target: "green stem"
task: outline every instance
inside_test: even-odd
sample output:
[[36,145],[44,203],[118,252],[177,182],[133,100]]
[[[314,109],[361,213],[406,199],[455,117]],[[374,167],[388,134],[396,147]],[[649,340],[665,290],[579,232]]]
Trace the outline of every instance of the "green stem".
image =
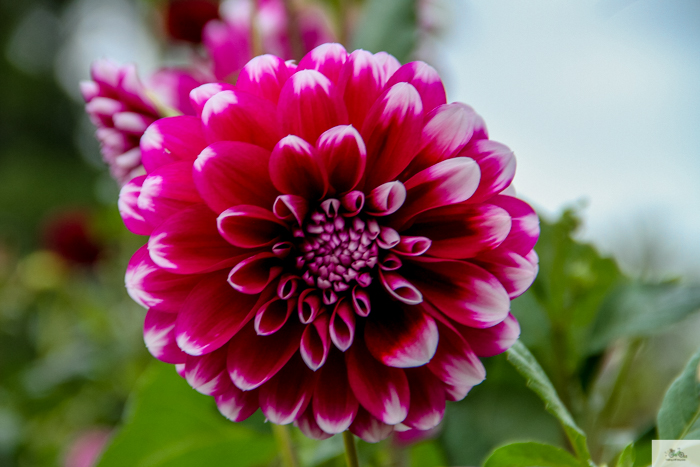
[[282,460],[283,465],[286,467],[298,467],[298,464],[294,450],[289,430],[286,425],[280,425],[272,424],[272,429]]
[[354,437],[352,433],[346,430],[343,434],[343,439],[345,448],[345,452],[346,462],[348,467],[359,467],[359,465],[355,443]]

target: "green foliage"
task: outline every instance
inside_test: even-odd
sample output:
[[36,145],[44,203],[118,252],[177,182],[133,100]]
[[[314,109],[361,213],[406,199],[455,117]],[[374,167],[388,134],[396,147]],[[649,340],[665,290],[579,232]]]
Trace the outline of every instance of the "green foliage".
[[616,339],[623,337],[629,337],[648,336],[656,333],[668,326],[684,319],[690,314],[700,309],[700,286],[685,286],[673,283],[651,284],[631,283],[619,287],[608,296],[600,309],[595,323],[592,329],[589,352],[593,353],[601,351]]
[[630,444],[622,451],[618,457],[617,461],[615,465],[617,467],[633,467],[635,464],[635,453],[634,444]]
[[409,452],[410,467],[437,467],[446,465],[447,461],[438,443],[434,441],[428,441],[424,442],[418,443],[410,447]]
[[507,352],[507,358],[527,381],[527,385],[545,402],[545,409],[557,418],[561,424],[571,444],[579,459],[587,462],[591,458],[588,448],[585,434],[573,419],[571,415],[559,398],[555,390],[544,371],[526,347],[521,342],[517,342]]
[[513,313],[521,323],[523,339],[552,377],[554,384],[566,403],[570,403],[576,383],[576,377],[588,352],[588,344],[593,323],[606,296],[623,278],[614,261],[603,257],[591,246],[574,240],[574,236],[581,222],[573,210],[566,210],[557,222],[541,221],[541,234],[536,249],[540,260],[538,276],[530,291],[513,302]]
[[515,443],[496,449],[484,464],[484,467],[578,467],[581,465],[578,460],[565,450],[550,445],[532,442]]
[[266,464],[275,456],[274,441],[269,434],[259,433],[244,425],[228,422],[217,410],[212,398],[199,394],[177,375],[172,365],[154,363],[144,375],[129,404],[123,427],[110,444],[100,460],[98,467],[120,467],[124,466],[145,467],[190,467],[194,465],[222,465],[228,459],[235,459],[235,465],[245,467]]
[[367,0],[362,13],[362,17],[352,39],[352,49],[362,48],[374,53],[384,51],[393,55],[403,63],[407,61],[416,44],[417,34],[417,13],[415,0]]
[[700,350],[690,359],[690,360],[682,373],[672,384],[665,396],[657,419],[657,423],[659,439],[673,440],[694,439],[700,439]]

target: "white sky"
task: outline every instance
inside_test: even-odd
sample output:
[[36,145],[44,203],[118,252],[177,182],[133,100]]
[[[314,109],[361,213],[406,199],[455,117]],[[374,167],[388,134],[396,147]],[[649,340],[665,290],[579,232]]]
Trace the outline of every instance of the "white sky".
[[510,146],[519,158],[515,189],[545,213],[555,214],[564,206],[585,199],[588,205],[584,212],[586,227],[584,235],[605,250],[611,250],[634,265],[643,255],[644,243],[655,243],[657,266],[671,273],[700,273],[700,55],[700,0],[451,0],[452,22],[442,41],[438,66],[447,75],[448,99],[469,103],[485,118],[492,138]]

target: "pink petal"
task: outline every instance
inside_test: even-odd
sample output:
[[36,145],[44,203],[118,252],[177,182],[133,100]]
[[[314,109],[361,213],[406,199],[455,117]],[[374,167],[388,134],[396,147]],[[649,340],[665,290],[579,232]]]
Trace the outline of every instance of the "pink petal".
[[300,295],[298,301],[298,312],[299,318],[302,323],[311,323],[317,316],[325,311],[320,294],[315,288],[310,288],[303,291]]
[[399,257],[392,253],[389,253],[382,259],[379,265],[380,269],[384,271],[395,271],[401,268],[402,264],[403,264]]
[[322,74],[313,70],[303,70],[297,72],[288,79],[281,91],[278,106],[278,114],[284,133],[296,135],[309,142],[315,142],[324,131],[336,126],[348,123],[347,111],[345,105],[337,94],[334,84]]
[[180,274],[193,274],[221,269],[232,266],[238,263],[245,251],[231,245],[220,236],[216,227],[216,215],[204,205],[198,204],[182,210],[171,216],[152,233],[148,243],[150,255],[156,265],[164,269]]
[[192,164],[188,162],[177,162],[157,168],[148,175],[144,181],[137,203],[141,213],[151,226],[156,227],[172,215],[193,204],[202,202],[192,179]]
[[511,218],[507,211],[494,205],[484,204],[475,205],[463,203],[429,210],[417,216],[407,233],[424,236],[430,238],[432,242],[428,254],[433,257],[459,259],[473,257],[485,251],[493,250],[504,241],[511,229]]
[[280,92],[284,84],[291,74],[288,68],[283,60],[273,55],[268,54],[255,57],[246,64],[241,71],[236,82],[236,87],[241,90],[268,100],[276,104],[279,98]]
[[481,328],[490,327],[505,319],[510,309],[510,300],[506,291],[496,277],[478,266],[464,261],[448,260],[437,260],[424,257],[411,257],[410,261],[405,261],[402,272],[422,293],[425,300],[429,302],[445,315],[464,325]]
[[457,328],[473,350],[475,354],[481,357],[491,357],[503,353],[513,345],[520,335],[520,328],[519,324],[513,315],[509,314],[504,321],[490,328],[480,329],[457,325]]
[[155,119],[149,116],[134,112],[118,112],[111,117],[115,128],[121,131],[140,137]]
[[412,236],[402,235],[399,244],[394,247],[393,251],[401,255],[410,256],[418,256],[422,255],[431,248],[432,241],[429,238],[421,236]]
[[154,228],[147,222],[138,206],[138,200],[144,180],[147,176],[143,175],[131,180],[122,187],[119,194],[118,207],[120,214],[127,229],[133,233],[139,235],[150,235]]
[[413,161],[407,171],[410,176],[441,161],[455,157],[470,141],[481,120],[470,106],[457,102],[456,103],[446,104],[437,107],[426,116],[426,123],[423,128],[420,145],[421,149],[419,153]]
[[202,31],[202,38],[207,51],[213,62],[214,73],[217,79],[223,80],[238,71],[252,56],[251,36],[249,27],[241,27],[242,24],[230,25],[223,21],[213,20],[207,23]]
[[384,85],[383,78],[383,71],[380,64],[371,53],[364,50],[356,50],[350,54],[341,71],[338,87],[344,91],[343,97],[348,110],[349,120],[354,127],[361,128],[370,108],[374,103],[381,92]]
[[246,391],[242,391],[231,383],[228,388],[223,392],[216,395],[215,398],[217,406],[222,415],[228,419],[235,422],[239,422],[249,418],[252,414],[256,412],[259,407],[259,390]]
[[98,59],[91,64],[90,71],[91,78],[101,87],[105,87],[112,91],[113,91],[117,88],[119,81],[119,65],[110,59]]
[[327,313],[317,317],[312,323],[307,325],[301,337],[300,350],[301,356],[306,364],[311,370],[316,371],[324,365],[328,356],[331,347],[331,343],[328,326],[329,321]]
[[232,85],[227,83],[206,83],[192,90],[189,95],[191,104],[197,115],[201,117],[206,102],[212,97],[220,92],[228,90],[233,90],[236,88]]
[[263,413],[270,422],[281,425],[292,423],[300,414],[304,412],[311,400],[316,384],[316,374],[307,367],[299,355],[294,355],[280,371],[260,388],[260,405]]
[[313,146],[297,136],[289,135],[279,141],[273,150],[269,160],[269,173],[273,184],[278,191],[285,194],[296,195],[306,199],[320,199],[326,194],[328,187],[327,177],[321,160]]
[[434,356],[438,343],[438,329],[434,320],[415,306],[401,306],[397,304],[388,305],[381,312],[374,314],[367,322],[364,335],[367,347],[372,355],[378,360],[387,366],[401,368],[408,368],[420,366],[429,362]]
[[446,384],[460,388],[464,387],[469,388],[482,382],[485,378],[485,370],[481,362],[468,344],[458,333],[437,321],[440,338],[435,356],[427,365],[428,369]]
[[316,422],[323,431],[334,434],[341,433],[349,428],[357,413],[359,405],[349,385],[347,369],[341,353],[334,351],[327,362],[320,371],[313,398],[312,406]]
[[355,332],[355,315],[352,306],[345,297],[338,302],[330,319],[329,331],[331,339],[337,348],[344,352],[352,345]]
[[267,100],[234,88],[233,90],[220,92],[211,97],[204,106],[202,113],[202,122],[207,139],[210,143],[218,141],[235,141],[253,144],[271,150],[282,135],[277,118],[275,105]]
[[347,59],[348,55],[345,49],[341,44],[333,43],[329,43],[318,46],[305,55],[299,63],[298,70],[315,70],[321,73],[334,83],[338,82],[343,65]]
[[159,70],[150,77],[148,81],[148,87],[163,104],[187,115],[200,115],[193,107],[189,98],[190,92],[201,84],[203,80],[199,77],[195,77],[193,73],[182,69],[166,68]]
[[392,225],[401,225],[414,216],[430,209],[462,202],[470,198],[478,186],[480,174],[479,167],[473,159],[459,157],[440,162],[418,173],[405,182],[407,192],[406,201],[399,212],[392,217]]
[[419,430],[428,430],[438,425],[442,420],[445,410],[445,391],[443,386],[439,380],[425,367],[421,367],[407,370],[406,373],[409,383],[411,398],[411,403],[408,415],[403,422],[403,424]]
[[231,386],[231,383],[226,370],[226,366],[227,348],[222,348],[202,356],[188,356],[185,366],[185,378],[190,385],[199,392],[206,395],[213,395],[224,392]]
[[159,119],[149,126],[141,138],[140,143],[143,164],[148,174],[163,165],[180,161],[194,161],[199,154],[207,145],[199,118],[190,116],[177,116]]
[[406,199],[407,194],[405,186],[399,181],[388,182],[373,189],[367,196],[366,202],[367,206],[365,211],[369,214],[375,216],[386,216],[392,214],[400,209],[403,205]]
[[365,172],[365,192],[386,182],[393,180],[407,167],[418,151],[418,146],[423,123],[423,106],[418,93],[414,87],[405,83],[399,83],[389,88],[378,98],[369,111],[362,128],[361,134],[366,144],[367,150],[367,168]]
[[482,267],[498,278],[507,291],[511,299],[518,297],[526,291],[533,283],[538,273],[538,257],[533,249],[526,258],[514,252],[504,248],[499,248],[493,251],[485,253],[475,258],[474,262]]
[[202,277],[198,275],[189,275],[175,274],[166,271],[157,266],[151,259],[146,244],[133,255],[128,265],[125,280],[127,292],[136,302],[147,308],[168,312],[178,312],[183,302],[192,289]]
[[[297,290],[300,284],[301,280],[299,276],[287,273],[288,274],[283,274],[278,283],[277,290],[277,294],[279,298],[283,300],[287,300],[297,296],[298,292]],[[296,299],[294,302],[296,303]]]
[[316,148],[328,175],[328,179],[331,189],[331,193],[346,193],[355,188],[363,176],[367,157],[365,144],[358,132],[353,126],[340,125],[329,129],[320,136],[316,144]]
[[246,143],[238,142],[226,142],[222,141],[211,145],[204,150],[194,163],[193,172],[193,178],[198,190],[202,197],[211,209],[219,213],[233,206],[242,205],[254,205],[269,209],[272,205],[278,193],[273,186],[268,173],[268,161],[271,153],[261,147]]
[[385,289],[393,298],[409,305],[415,305],[420,303],[423,301],[423,297],[420,291],[412,284],[402,276],[396,272],[379,270],[379,274],[381,282]]
[[161,312],[150,308],[145,317],[143,335],[146,346],[150,353],[156,358],[167,363],[176,364],[185,362],[188,355],[181,351],[176,342],[174,333],[176,314]]
[[282,300],[276,297],[261,306],[256,313],[254,323],[255,329],[258,335],[270,335],[275,333],[284,325],[294,309],[296,304],[295,300]]
[[235,289],[245,294],[257,294],[261,292],[276,278],[281,274],[283,267],[279,259],[272,253],[263,252],[240,261],[230,272],[228,278],[228,283]]
[[294,425],[308,438],[316,440],[322,440],[330,438],[332,435],[323,431],[318,425],[315,420],[312,406],[310,403],[304,412],[295,420]]
[[149,113],[155,115],[159,114],[151,99],[147,96],[145,88],[139,78],[136,70],[136,66],[132,64],[127,64],[120,68],[120,77],[117,89],[119,100],[134,108],[145,113]]
[[478,189],[469,201],[474,203],[483,201],[502,191],[510,185],[515,174],[516,164],[515,158],[513,152],[506,146],[494,141],[486,140],[481,140],[469,145],[464,151],[460,152],[459,156],[472,158],[478,163],[481,173],[481,178]]
[[374,55],[375,59],[379,64],[383,72],[382,83],[385,84],[401,66],[400,62],[393,56],[385,52],[379,52]]
[[258,297],[240,293],[230,287],[226,280],[226,271],[220,271],[203,276],[201,280],[193,289],[184,302],[177,318],[176,335],[179,347],[188,354],[198,356],[211,352],[221,347],[247,323],[251,320],[254,314]]
[[233,245],[243,248],[254,248],[273,245],[287,229],[287,225],[279,220],[272,212],[257,206],[239,205],[223,211],[216,220],[219,232],[223,238]]
[[386,85],[387,88],[401,82],[411,83],[418,90],[426,113],[447,102],[444,86],[436,70],[424,62],[417,61],[405,64],[391,76]]
[[394,426],[383,423],[372,415],[366,410],[360,406],[357,414],[352,424],[348,430],[365,441],[371,443],[376,443],[389,437],[394,430]]
[[539,237],[540,232],[539,223],[539,219],[533,208],[523,201],[514,197],[502,195],[498,195],[488,201],[508,211],[512,219],[512,226],[508,236],[499,248],[508,249],[517,253],[522,256],[527,256],[534,247]]
[[354,217],[361,212],[364,205],[365,199],[365,195],[361,191],[355,190],[349,192],[340,199],[341,205],[346,212],[343,213],[343,216],[350,217]]
[[246,326],[231,339],[229,344],[228,369],[231,379],[238,388],[247,391],[257,388],[269,380],[285,365],[298,349],[300,338],[304,328],[298,322],[294,323],[290,320],[288,324],[272,336],[258,336],[252,325]]
[[365,346],[361,339],[357,339],[354,345],[345,353],[349,382],[355,396],[361,405],[374,416],[386,424],[393,425],[401,422],[407,417],[410,399],[408,381],[403,370],[398,368],[388,367],[374,359]]
[[278,219],[290,221],[289,220],[295,219],[299,225],[302,225],[308,211],[308,202],[302,197],[294,195],[280,195],[275,200],[273,204],[273,212]]

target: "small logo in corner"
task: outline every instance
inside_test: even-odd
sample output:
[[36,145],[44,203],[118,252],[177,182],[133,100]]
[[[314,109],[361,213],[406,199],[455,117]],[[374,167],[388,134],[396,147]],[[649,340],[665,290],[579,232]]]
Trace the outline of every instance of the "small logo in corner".
[[687,455],[679,448],[677,449],[669,449],[665,454],[666,460],[669,461],[686,461],[687,459]]

